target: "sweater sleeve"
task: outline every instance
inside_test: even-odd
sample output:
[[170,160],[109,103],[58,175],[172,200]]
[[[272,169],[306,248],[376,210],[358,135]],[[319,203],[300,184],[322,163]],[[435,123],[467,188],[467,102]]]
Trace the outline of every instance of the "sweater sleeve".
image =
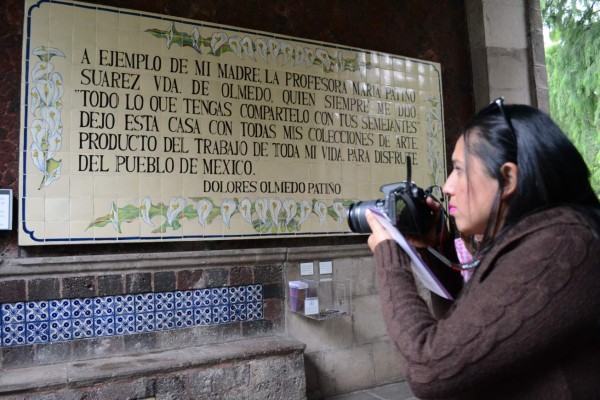
[[432,316],[425,302],[420,298],[411,271],[408,257],[392,241],[380,242],[374,253],[384,317],[390,338],[402,356],[402,371],[416,396],[424,398],[440,398],[457,396],[470,388],[480,387],[507,373],[513,373],[536,357],[559,352],[556,346],[569,340],[569,334],[580,331],[597,320],[600,308],[600,269],[597,264],[600,257],[600,241],[584,226],[556,224],[552,227],[514,237],[499,250],[489,253],[470,283],[445,317],[438,321]]

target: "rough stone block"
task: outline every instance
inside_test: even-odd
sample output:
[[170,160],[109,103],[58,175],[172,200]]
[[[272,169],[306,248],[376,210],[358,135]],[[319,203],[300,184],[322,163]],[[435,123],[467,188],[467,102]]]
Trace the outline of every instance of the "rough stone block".
[[313,353],[304,353],[304,366],[306,386],[306,392],[308,399],[322,399],[323,397],[321,381],[322,377],[318,367],[322,364],[321,357],[321,352],[317,352]]
[[60,286],[58,278],[43,278],[41,279],[34,279],[28,282],[28,300],[33,301],[50,300],[60,298],[60,294],[59,289]]
[[135,273],[131,274],[126,274],[126,293],[134,294],[137,293],[152,292],[152,278],[151,273]]
[[0,303],[10,303],[22,301],[26,300],[26,282],[23,280],[12,280],[0,282]]
[[193,338],[189,345],[202,345],[226,342],[239,340],[242,338],[241,327],[241,323],[232,323],[228,324],[205,326],[201,326],[195,327],[192,331]]
[[[142,378],[134,381],[116,382],[108,382],[98,387],[85,390],[83,399],[105,400],[124,399],[147,399],[151,396],[153,396],[158,389],[154,379]],[[162,397],[162,398],[175,400],[177,397]],[[157,396],[153,398],[159,399],[160,397]]]
[[284,318],[284,310],[285,308],[283,302],[285,301],[281,299],[266,299],[263,303],[264,310],[263,315],[264,315],[264,319],[269,320],[275,320],[279,319]]
[[337,280],[350,279],[352,286],[352,296],[359,296],[375,294],[377,293],[377,283],[374,263],[372,257],[365,258],[349,259],[336,260],[334,275]]
[[347,347],[352,345],[353,339],[353,333],[352,322],[350,318],[338,318],[321,321],[315,321],[302,315],[290,312],[288,315],[288,334],[293,337],[306,344],[306,351],[309,352]]
[[263,287],[263,298],[266,299],[270,299],[274,298],[279,299],[284,299],[285,297],[285,293],[284,288],[282,284],[264,284]]
[[346,349],[339,349],[322,353],[321,358],[322,363],[318,367],[322,376],[321,381],[325,397],[341,393],[346,393],[351,391],[374,386],[375,382],[373,358],[370,345]]
[[232,286],[247,285],[253,284],[254,280],[253,271],[251,267],[235,267],[230,270],[230,280],[229,284]]
[[3,349],[3,354],[2,369],[12,369],[17,368],[28,367],[33,364],[34,356],[33,346],[20,346],[18,347],[7,347]]
[[93,338],[82,340],[75,340],[71,342],[72,348],[73,360],[80,360],[100,358],[115,354],[122,354],[124,350],[124,336],[111,336],[113,337]]
[[188,346],[193,343],[194,337],[194,328],[184,328],[167,331],[157,332],[155,336],[156,338],[154,346],[155,348],[166,349],[164,350],[171,349],[184,348]]
[[62,279],[62,297],[67,298],[88,297],[92,297],[96,296],[96,286],[95,277],[91,276],[84,276],[82,277],[67,277]]
[[150,349],[161,348],[157,347],[158,337],[159,332],[151,332],[149,333],[135,334],[123,336],[124,348],[127,352],[131,353],[148,351]]
[[258,284],[283,283],[283,267],[280,265],[265,265],[263,266],[258,266],[254,267],[254,271],[255,281]]
[[188,374],[186,374],[184,380],[186,389],[189,394],[191,399],[202,399],[207,397],[211,392],[211,386],[212,378],[214,371],[210,369],[206,369],[200,370],[193,371]]
[[172,291],[176,290],[176,277],[175,272],[171,271],[166,271],[162,272],[158,272],[154,273],[154,292],[163,292]]
[[528,62],[527,49],[521,49],[489,48],[488,57],[488,65],[489,79],[493,84],[490,90],[498,89],[499,91],[510,89],[520,89],[528,87],[528,73],[527,68]]
[[228,285],[229,271],[227,268],[210,268],[205,270],[204,275],[204,279],[206,287],[220,287]]
[[103,275],[97,277],[97,282],[98,296],[103,296],[120,295],[125,293],[124,288],[123,281],[123,277],[120,275]]
[[354,338],[354,343],[362,344],[374,341],[378,341],[387,336],[386,326],[382,316],[380,295],[370,295],[368,296],[355,297],[353,300]]
[[53,364],[70,361],[72,356],[72,347],[70,342],[55,342],[57,343],[39,344],[35,347],[33,364],[38,365],[44,365]]
[[248,364],[243,365],[238,365],[227,368],[223,368],[216,370],[212,380],[212,391],[215,393],[226,393],[237,387],[244,387],[249,385],[250,379],[250,368]]
[[521,1],[515,2],[506,1],[502,2],[489,1],[484,3],[484,19],[486,27],[485,31],[487,45],[494,47],[516,48],[523,49],[527,47],[527,26],[525,18],[525,9]]
[[204,288],[205,286],[203,277],[204,271],[201,269],[197,269],[193,270],[186,270],[178,271],[176,275],[176,284],[178,290],[187,290]]
[[242,336],[246,338],[258,336],[264,336],[273,333],[273,324],[271,321],[263,320],[257,320],[255,321],[246,321],[242,322],[241,328]]
[[170,375],[166,376],[161,376],[156,378],[155,383],[155,395],[157,399],[170,399],[174,400],[179,399],[183,399],[185,395],[185,380],[182,376],[178,375]]
[[392,343],[388,341],[384,341],[373,343],[373,355],[375,379],[376,385],[378,385],[405,380],[400,371],[400,355],[393,347]]

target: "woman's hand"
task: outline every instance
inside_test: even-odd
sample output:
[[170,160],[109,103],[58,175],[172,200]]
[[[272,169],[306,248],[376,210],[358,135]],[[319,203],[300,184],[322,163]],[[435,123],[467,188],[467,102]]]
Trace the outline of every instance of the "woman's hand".
[[[439,239],[437,230],[439,229],[440,219],[442,216],[442,205],[430,196],[426,198],[426,203],[433,213],[432,219],[434,222],[429,232],[426,233],[424,237],[412,236],[407,236],[407,240],[413,247],[418,248],[425,248],[429,246],[433,247],[437,246],[436,240]],[[440,234],[445,236],[447,233],[445,230],[444,232],[440,232]]]
[[[433,220],[435,221],[434,225],[430,231],[424,237],[406,236],[407,241],[415,248],[423,248],[436,245],[436,233],[437,225],[441,216],[441,204],[437,202],[431,197],[427,197],[426,201],[428,206],[431,208],[434,214]],[[374,251],[378,244],[383,241],[393,239],[391,235],[385,229],[377,220],[374,214],[369,210],[367,210],[365,215],[372,232],[368,240],[368,244],[371,250]],[[446,232],[441,233],[446,235]]]
[[369,237],[368,244],[373,253],[379,243],[386,240],[391,240],[392,237],[387,231],[379,222],[375,216],[375,214],[369,210],[367,210],[365,216],[368,223],[371,229],[372,233]]

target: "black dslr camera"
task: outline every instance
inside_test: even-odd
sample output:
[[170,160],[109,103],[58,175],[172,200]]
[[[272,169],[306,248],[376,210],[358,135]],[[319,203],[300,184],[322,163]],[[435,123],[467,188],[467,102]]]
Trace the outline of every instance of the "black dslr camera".
[[366,220],[366,212],[368,208],[374,208],[387,215],[398,230],[406,235],[423,236],[429,232],[434,222],[434,213],[426,203],[426,198],[431,195],[432,187],[426,190],[420,188],[411,181],[411,159],[407,156],[407,181],[383,185],[380,189],[385,195],[384,199],[361,201],[351,204],[348,209],[347,214],[348,225],[353,232],[360,233],[370,233],[371,230]]

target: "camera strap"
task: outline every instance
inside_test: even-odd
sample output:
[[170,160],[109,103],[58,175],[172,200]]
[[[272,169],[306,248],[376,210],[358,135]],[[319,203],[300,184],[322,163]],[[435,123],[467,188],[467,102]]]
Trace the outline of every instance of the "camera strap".
[[443,193],[441,199],[435,196],[433,192],[436,188],[440,190],[440,194],[442,189],[439,185],[433,185],[426,189],[425,192],[426,196],[431,198],[440,205],[440,214],[438,218],[437,225],[435,231],[435,242],[438,249],[442,249],[445,238],[444,234],[447,227],[446,222],[448,219],[448,215],[445,207],[444,206],[444,200]]

